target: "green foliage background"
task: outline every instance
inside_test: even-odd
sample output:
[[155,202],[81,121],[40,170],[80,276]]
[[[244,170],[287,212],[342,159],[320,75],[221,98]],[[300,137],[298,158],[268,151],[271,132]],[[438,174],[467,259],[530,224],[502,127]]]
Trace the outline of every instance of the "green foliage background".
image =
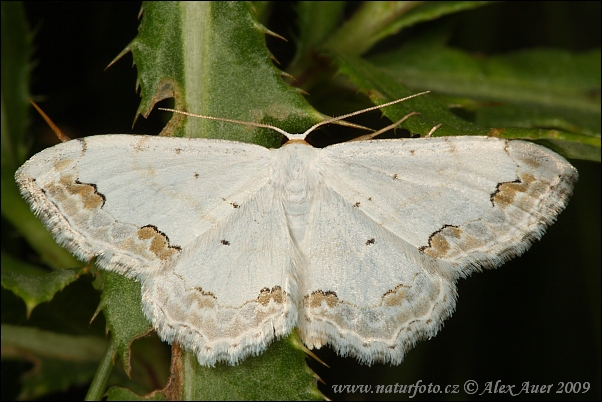
[[[331,399],[407,399],[408,395],[334,394],[332,384],[437,384],[442,386],[474,380],[481,384],[498,379],[507,384],[557,384],[568,381],[591,382],[592,390],[578,399],[600,399],[600,175],[599,162],[600,114],[599,63],[597,86],[587,93],[592,74],[570,66],[600,49],[600,3],[496,3],[448,15],[414,25],[411,18],[401,19],[402,33],[391,35],[400,26],[382,24],[383,30],[372,33],[366,24],[378,18],[373,12],[359,26],[339,30],[318,18],[299,20],[301,7],[322,7],[284,2],[274,4],[256,3],[263,24],[289,41],[267,36],[268,47],[283,69],[298,78],[294,84],[308,91],[307,100],[321,113],[335,115],[371,105],[358,89],[394,92],[403,83],[413,91],[435,90],[441,103],[462,106],[453,109],[459,116],[487,127],[534,126],[544,128],[538,132],[513,129],[505,132],[511,137],[543,135],[549,146],[571,157],[580,174],[573,200],[554,226],[528,253],[497,270],[484,272],[459,282],[458,309],[435,339],[419,343],[398,367],[378,365],[368,368],[325,349],[315,352],[330,368],[308,359],[309,366],[325,381],[318,388]],[[43,285],[30,285],[40,293],[25,292],[25,303],[13,293],[20,274],[44,275],[41,262],[6,216],[17,212],[5,207],[4,193],[6,161],[34,153],[56,142],[43,121],[32,114],[28,130],[34,142],[16,155],[6,155],[3,133],[2,312],[2,399],[63,396],[69,389],[71,398],[82,398],[107,349],[125,347],[104,342],[105,321],[102,312],[91,325],[87,324],[101,301],[95,287],[128,287],[117,278],[105,277],[102,284],[79,269],[63,270]],[[165,125],[169,116],[156,110],[130,127],[141,100],[135,89],[137,74],[128,55],[104,72],[104,67],[137,35],[140,3],[25,2],[25,16],[34,32],[30,94],[71,138],[96,134],[119,133],[157,134]],[[131,359],[132,380],[128,379],[119,360],[109,385],[119,385],[141,395],[164,386],[168,375],[169,348],[152,335],[134,343]],[[430,113],[426,105],[421,118],[405,127],[419,134],[444,118],[439,111]],[[350,138],[356,132],[332,127],[314,139],[322,145]],[[295,39],[301,37],[304,51],[327,43],[339,53],[326,53],[311,60],[295,50]],[[450,116],[441,132],[442,136],[471,130],[470,126]],[[357,6],[329,3],[317,16],[343,11],[347,17],[353,16]],[[12,100],[19,101],[19,95],[2,93],[3,132]],[[206,382],[225,393],[237,384],[206,377]],[[372,128],[386,123],[377,113],[358,121]],[[458,395],[420,395],[414,399],[455,399]],[[52,287],[65,288],[46,303]],[[563,79],[547,83],[542,71]],[[561,130],[558,139],[549,138],[549,128]],[[549,394],[550,399],[574,399],[569,395]],[[333,60],[342,71],[336,76],[330,64]],[[482,395],[478,399],[500,399],[501,395]],[[57,256],[69,267],[70,256]],[[449,2],[447,7],[459,7],[463,2]],[[597,99],[597,109],[591,110],[591,99]],[[366,47],[353,46],[365,38]],[[373,74],[371,65],[384,69]],[[597,138],[598,148],[587,141]],[[166,100],[158,106],[174,105]],[[539,396],[521,395],[524,400]],[[30,244],[42,243],[28,238]]]

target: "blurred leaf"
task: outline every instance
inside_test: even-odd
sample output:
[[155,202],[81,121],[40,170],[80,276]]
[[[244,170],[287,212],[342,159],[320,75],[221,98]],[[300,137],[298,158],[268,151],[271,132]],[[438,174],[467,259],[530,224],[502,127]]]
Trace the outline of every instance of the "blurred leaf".
[[[397,121],[407,114],[414,111],[421,112],[420,116],[413,116],[401,125],[412,132],[424,135],[433,127],[438,124],[443,124],[433,135],[437,136],[460,135],[489,135],[503,138],[545,141],[545,145],[569,158],[600,160],[600,138],[596,136],[570,133],[557,130],[503,127],[494,127],[488,128],[471,124],[450,112],[442,103],[430,100],[429,96],[422,96],[384,109],[383,113],[393,121]],[[340,72],[346,76],[377,104],[399,99],[414,93],[387,72],[364,60],[350,56],[329,52]]]
[[30,353],[35,356],[75,361],[99,361],[106,346],[106,340],[93,336],[76,336],[41,330],[34,328],[24,327],[2,324],[2,351],[3,357],[12,356],[10,357],[24,356]]
[[405,28],[424,21],[429,21],[453,13],[482,6],[490,3],[479,1],[436,1],[432,2],[410,1],[398,1],[392,2],[377,1],[373,2],[363,2],[360,7],[344,25],[330,37],[326,47],[342,54],[357,56],[365,53],[375,44],[385,38],[397,33]]
[[19,399],[29,400],[55,392],[64,391],[73,386],[80,386],[89,382],[93,375],[106,345],[106,341],[98,337],[76,336],[62,334],[31,328],[2,324],[2,359],[24,359],[34,364],[33,369],[25,375],[22,382],[23,386]]
[[155,392],[148,396],[141,397],[130,390],[122,387],[115,386],[108,389],[106,393],[107,399],[109,401],[162,401],[166,399],[161,392]]
[[22,139],[24,135],[27,123],[27,116],[29,107],[28,98],[31,49],[32,36],[25,18],[23,7],[20,2],[1,2],[2,34],[1,50],[2,67],[1,71],[2,111],[1,150],[2,170],[14,171],[25,159],[27,151]]
[[346,2],[340,1],[302,1],[297,3],[297,10],[299,22],[299,35],[296,41],[296,50],[294,58],[288,67],[288,72],[295,77],[303,73],[312,66],[315,62],[314,58],[317,57],[316,50],[320,48],[328,37],[340,22]]
[[[556,49],[535,49],[523,50],[498,56],[472,55],[463,51],[444,46],[432,47],[422,41],[418,41],[394,51],[381,54],[370,59],[373,64],[385,70],[415,87],[426,87],[449,94],[465,95],[467,91],[478,97],[500,100],[517,100],[515,93],[519,87],[525,92],[517,99],[523,103],[541,103],[557,106],[595,110],[596,94],[590,92],[600,87],[600,78],[597,73],[600,68],[600,53],[599,49],[579,54]],[[568,95],[570,99],[561,99],[554,95]],[[546,93],[533,93],[532,90],[542,90]],[[473,84],[477,87],[466,87]]]
[[71,388],[85,386],[91,379],[98,364],[97,362],[73,362],[61,359],[40,359],[32,371],[23,376],[22,383],[22,390],[18,398],[21,400],[33,400],[49,394],[60,392],[65,392]]
[[[536,140],[547,140],[544,144],[570,158],[600,161],[600,50],[595,50],[581,54],[549,49],[533,49],[487,58],[471,56],[464,52],[441,46],[434,48],[419,42],[395,51],[374,57],[370,59],[397,82],[403,82],[416,90],[427,87],[453,97],[449,102],[465,106],[467,111],[475,115],[475,122],[484,127],[497,127],[495,134],[507,138],[518,138]],[[457,101],[461,97],[480,100],[476,102]]]
[[14,179],[14,172],[25,159],[27,151],[25,130],[27,126],[29,106],[29,82],[31,47],[31,36],[21,2],[2,2],[2,59],[1,77],[2,81],[1,134],[2,169],[1,178],[1,204],[2,214],[30,244],[44,262],[54,269],[81,266],[73,256],[57,244],[41,222],[36,218],[20,195]]
[[[81,274],[87,271],[85,268],[66,269],[45,274],[20,273],[26,269],[17,267],[18,261],[11,258],[2,252],[2,287],[11,291],[25,302],[27,310],[27,317],[30,317],[32,311],[38,304],[52,300],[55,294],[63,289],[68,285],[78,279]],[[31,273],[33,268],[28,268]]]

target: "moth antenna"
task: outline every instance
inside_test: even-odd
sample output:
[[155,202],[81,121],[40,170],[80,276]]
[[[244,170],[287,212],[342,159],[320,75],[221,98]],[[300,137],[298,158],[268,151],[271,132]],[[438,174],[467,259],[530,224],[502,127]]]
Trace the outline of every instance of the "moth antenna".
[[302,136],[306,136],[320,126],[328,124],[361,114],[367,112],[374,110],[380,109],[398,103],[408,100],[412,98],[424,95],[430,93],[430,91],[426,91],[419,93],[415,94],[396,100],[364,109],[346,114],[340,116],[325,120],[314,125],[304,132]]
[[72,140],[68,136],[63,133],[59,128],[43,111],[33,100],[29,99],[29,101],[46,122],[61,142],[66,142]]
[[410,112],[401,119],[400,120],[385,127],[373,133],[367,134],[350,140],[347,142],[369,140],[385,132],[395,128],[404,121],[410,117],[416,115],[420,115],[420,113],[418,112]]
[[275,126],[261,123],[249,122],[232,119],[216,117],[200,115],[191,113],[168,108],[158,108],[159,110],[168,111],[192,117],[200,118],[217,121],[221,121],[239,124],[247,126],[262,128],[266,128],[271,129],[278,132],[288,138],[290,138],[292,134],[285,131]]
[[[234,119],[216,117],[210,116],[200,115],[168,108],[158,108],[159,110],[168,111],[192,117],[200,118],[217,121],[221,121],[239,124],[254,127],[271,129],[285,136],[290,140],[299,138],[304,139],[306,136],[317,128],[321,126],[343,120],[346,118],[355,116],[367,112],[385,107],[408,100],[412,98],[430,93],[430,91],[427,91],[411,95],[403,98],[357,111],[340,116],[324,120],[312,126],[302,134],[297,134],[289,133],[275,126],[266,124],[242,121]],[[410,117],[411,114],[405,117]],[[401,123],[405,118],[400,121]]]
[[442,123],[439,124],[435,126],[426,134],[424,138],[426,138],[431,137],[431,136],[436,130],[442,126]]

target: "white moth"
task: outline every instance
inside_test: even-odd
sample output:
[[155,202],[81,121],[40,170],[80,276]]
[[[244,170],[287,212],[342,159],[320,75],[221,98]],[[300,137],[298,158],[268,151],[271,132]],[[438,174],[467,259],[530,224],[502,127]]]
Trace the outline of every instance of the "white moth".
[[362,363],[388,362],[397,365],[416,341],[434,336],[455,307],[456,280],[484,268],[493,268],[526,251],[565,208],[578,172],[561,156],[534,143],[475,136],[357,141],[333,145],[320,150],[303,141],[312,128],[302,134],[290,134],[275,128],[290,140],[277,150],[251,144],[219,140],[128,135],[103,135],[69,141],[37,153],[16,172],[16,180],[24,197],[58,242],[84,261],[96,257],[98,266],[140,281],[144,312],[162,339],[194,351],[200,364],[211,366],[220,361],[235,364],[266,349],[269,343],[298,327],[301,339],[309,349],[329,344],[339,355],[356,357]]

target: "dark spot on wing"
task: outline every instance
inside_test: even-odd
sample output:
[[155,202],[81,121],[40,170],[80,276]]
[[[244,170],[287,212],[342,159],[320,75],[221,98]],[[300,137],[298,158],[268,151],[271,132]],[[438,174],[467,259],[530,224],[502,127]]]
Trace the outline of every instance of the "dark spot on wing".
[[257,302],[265,306],[267,306],[270,302],[274,302],[280,304],[281,304],[285,301],[286,293],[282,290],[280,286],[275,286],[271,289],[266,287],[261,290],[257,298]]
[[217,299],[215,295],[213,293],[204,291],[201,287],[194,287],[193,289],[197,291],[203,295],[204,296],[213,297],[211,298]]
[[490,196],[490,200],[493,206],[495,206],[495,199],[498,195],[502,193],[502,188],[507,186],[514,187],[510,185],[518,185],[522,184],[522,182],[519,178],[515,180],[510,182],[506,182],[498,183],[496,187],[496,189]]
[[450,250],[450,245],[447,238],[460,238],[462,231],[459,226],[446,224],[429,236],[428,245],[420,247],[419,251],[424,254],[428,254],[434,257],[441,258]]
[[[72,194],[76,194],[80,195],[85,208],[102,208],[106,202],[106,198],[103,194],[98,191],[96,184],[91,183],[87,183],[81,182],[78,178],[73,182],[78,186],[66,186],[67,190]],[[99,200],[95,198],[98,196]]]
[[304,297],[304,304],[310,308],[319,308],[324,301],[328,307],[331,308],[335,307],[339,302],[336,292],[332,291],[327,291],[317,290],[308,295]]
[[147,225],[140,228],[137,233],[140,240],[152,239],[149,250],[155,254],[160,259],[164,260],[172,256],[173,254],[182,250],[180,246],[175,245],[171,245],[168,236],[153,225]]

